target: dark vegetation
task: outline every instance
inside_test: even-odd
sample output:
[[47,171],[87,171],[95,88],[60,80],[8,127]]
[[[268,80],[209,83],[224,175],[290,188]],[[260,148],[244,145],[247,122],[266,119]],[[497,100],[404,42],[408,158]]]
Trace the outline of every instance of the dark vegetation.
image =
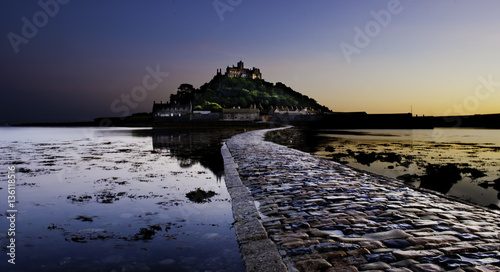
[[170,95],[170,103],[184,105],[192,103],[193,110],[201,110],[222,111],[222,108],[231,108],[236,107],[247,108],[254,106],[260,109],[262,113],[266,114],[270,111],[271,107],[297,107],[302,108],[306,107],[327,112],[331,112],[328,108],[317,103],[314,99],[295,91],[284,84],[279,82],[275,84],[259,79],[239,78],[233,78],[220,75],[216,75],[211,81],[196,89],[191,84],[181,84],[176,94]]
[[377,162],[375,161],[388,162],[393,162],[401,163],[402,161],[402,156],[392,152],[385,152],[381,153],[369,152],[371,153],[359,152],[357,153],[351,152],[351,154],[357,161],[357,162],[368,166],[372,163]]
[[205,191],[200,188],[196,188],[198,189],[191,191],[185,195],[191,201],[198,203],[202,203],[209,202],[211,197],[215,196],[216,193],[213,191]]

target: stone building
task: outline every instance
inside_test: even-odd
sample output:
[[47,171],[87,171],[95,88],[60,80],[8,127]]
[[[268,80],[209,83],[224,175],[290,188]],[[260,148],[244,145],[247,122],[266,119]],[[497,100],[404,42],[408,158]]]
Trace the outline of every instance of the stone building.
[[[262,75],[260,71],[260,69],[254,67],[251,69],[244,68],[244,63],[240,60],[235,68],[234,64],[232,67],[227,66],[225,76],[232,77],[239,77],[256,79],[262,79]],[[218,69],[217,71],[217,75],[222,75],[222,69]]]
[[224,122],[225,121],[252,121],[259,120],[260,118],[260,112],[258,109],[252,108],[241,109],[239,108],[235,108],[231,109],[223,109],[223,114],[222,114]]
[[158,103],[154,102],[152,111],[154,120],[157,122],[160,121],[180,122],[185,121],[189,121],[191,118],[192,109],[191,105],[182,105],[167,103],[161,103],[163,102]]

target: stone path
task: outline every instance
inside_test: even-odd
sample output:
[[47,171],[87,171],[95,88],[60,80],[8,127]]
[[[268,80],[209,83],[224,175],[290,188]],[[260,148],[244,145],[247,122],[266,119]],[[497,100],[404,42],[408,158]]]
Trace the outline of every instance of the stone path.
[[450,200],[439,195],[415,190],[396,181],[358,172],[343,165],[262,140],[266,131],[260,130],[237,135],[228,140],[223,148],[228,186],[232,198],[236,232],[243,258],[249,271],[447,271],[500,271],[500,213]]

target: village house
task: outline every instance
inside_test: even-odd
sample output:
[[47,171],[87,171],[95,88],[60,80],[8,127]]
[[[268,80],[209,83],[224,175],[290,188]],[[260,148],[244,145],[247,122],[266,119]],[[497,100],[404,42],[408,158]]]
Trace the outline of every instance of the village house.
[[260,120],[260,112],[258,109],[254,108],[248,108],[244,109],[238,108],[234,108],[230,109],[223,109],[223,120],[226,121],[251,121]]
[[191,119],[192,107],[191,105],[182,105],[166,103],[162,103],[162,101],[159,103],[154,102],[152,111],[154,120],[156,123],[157,121],[176,122],[188,121]]

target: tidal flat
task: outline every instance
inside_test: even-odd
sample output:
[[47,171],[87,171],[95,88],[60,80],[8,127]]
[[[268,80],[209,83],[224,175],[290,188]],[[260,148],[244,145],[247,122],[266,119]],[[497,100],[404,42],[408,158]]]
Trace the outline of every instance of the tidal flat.
[[429,189],[497,210],[500,205],[500,131],[484,129],[445,129],[423,130],[375,130],[371,129],[361,130],[310,130],[293,128],[285,131],[277,131],[267,134],[266,139],[278,143],[345,164],[354,168],[401,180],[410,186]]
[[[5,173],[0,176],[0,200],[7,202],[7,166],[15,166],[17,179],[16,264],[12,265],[5,261],[0,264],[0,271],[245,271],[234,232],[230,198],[225,186],[222,159],[220,154],[221,140],[245,130],[236,128],[220,130],[173,129],[77,128],[30,128],[1,128],[0,147],[0,162]],[[2,210],[0,239],[7,241],[6,213]],[[1,251],[6,254],[5,246]]]

